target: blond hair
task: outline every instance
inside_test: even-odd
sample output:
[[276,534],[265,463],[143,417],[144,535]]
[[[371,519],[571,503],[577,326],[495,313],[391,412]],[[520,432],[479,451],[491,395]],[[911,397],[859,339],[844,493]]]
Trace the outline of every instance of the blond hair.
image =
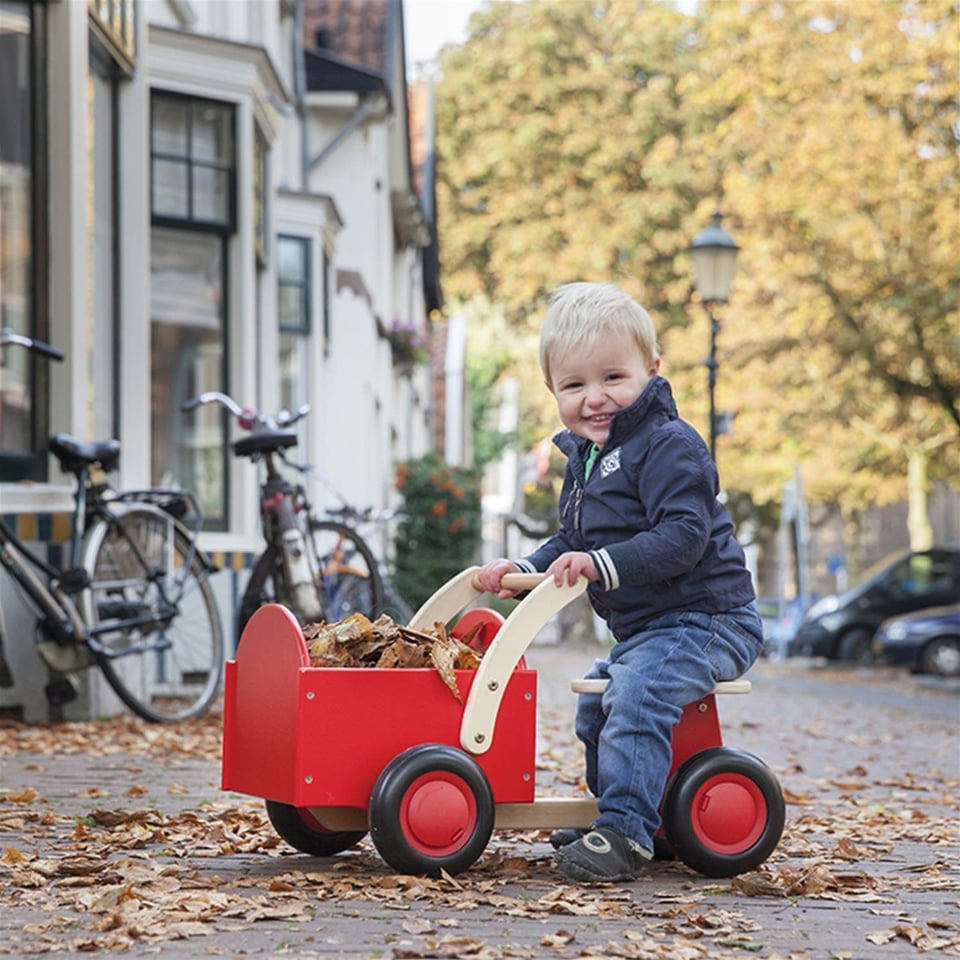
[[540,347],[540,364],[547,385],[551,384],[550,365],[551,359],[558,360],[575,348],[589,349],[601,336],[612,333],[632,339],[650,363],[660,359],[655,327],[647,311],[628,295],[614,285],[607,283],[573,282],[561,286],[548,295],[548,307],[541,330]]

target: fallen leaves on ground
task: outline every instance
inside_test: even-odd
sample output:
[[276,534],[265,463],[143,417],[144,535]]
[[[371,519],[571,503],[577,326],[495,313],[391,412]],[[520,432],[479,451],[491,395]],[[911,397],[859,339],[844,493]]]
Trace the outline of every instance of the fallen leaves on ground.
[[[202,803],[181,771],[202,761],[216,777],[222,717],[215,714],[171,727],[148,725],[134,718],[0,729],[0,756],[27,756],[20,783],[0,782],[0,895],[7,919],[0,954],[124,951],[137,955],[162,951],[162,942],[198,939],[194,955],[210,953],[218,935],[241,935],[257,923],[276,923],[317,936],[324,923],[368,915],[397,915],[396,938],[383,947],[383,956],[399,958],[620,957],[642,960],[725,960],[755,955],[766,960],[803,960],[803,946],[782,957],[766,946],[763,925],[752,908],[757,902],[841,901],[868,916],[860,955],[878,956],[900,944],[918,955],[960,956],[960,924],[951,918],[915,917],[903,898],[936,891],[955,899],[957,871],[956,808],[960,791],[955,771],[905,770],[891,775],[889,759],[863,730],[844,733],[860,757],[824,775],[807,775],[799,760],[782,770],[789,820],[778,850],[756,870],[730,880],[705,880],[677,862],[656,863],[636,885],[571,885],[553,870],[542,831],[497,832],[481,859],[465,874],[437,879],[393,875],[367,838],[344,855],[321,861],[294,854],[271,828],[261,801],[219,797]],[[582,793],[582,762],[570,738],[570,715],[546,709],[540,713],[538,778],[548,792]],[[123,786],[95,778],[72,784],[71,805],[83,813],[66,815],[63,788],[54,791],[42,775],[50,757],[62,752],[98,757],[140,758]],[[510,943],[509,923],[534,919],[542,928],[532,946]],[[477,936],[475,917],[496,919],[498,935]],[[10,934],[10,917],[30,916]],[[158,763],[168,768],[161,779],[152,770]],[[808,755],[825,742],[820,732]]]

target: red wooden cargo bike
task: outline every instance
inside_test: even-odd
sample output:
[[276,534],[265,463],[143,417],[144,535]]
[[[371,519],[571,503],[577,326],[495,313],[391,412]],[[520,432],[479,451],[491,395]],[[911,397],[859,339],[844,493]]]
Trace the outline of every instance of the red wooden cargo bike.
[[[465,871],[481,856],[494,829],[587,827],[598,811],[592,798],[535,797],[537,672],[527,668],[523,655],[532,639],[554,614],[586,589],[586,580],[563,588],[540,576],[517,574],[506,580],[511,588],[530,590],[507,617],[473,605],[481,595],[470,568],[446,583],[421,607],[408,626],[423,631],[442,621],[459,637],[480,622],[479,644],[486,648],[478,670],[456,670],[460,703],[434,669],[312,668],[301,628],[287,609],[272,603],[254,613],[226,670],[222,788],[265,798],[268,814],[277,832],[294,847],[313,856],[330,856],[357,844],[368,832],[380,856],[399,873],[436,875]],[[662,803],[663,827],[657,845],[658,855],[671,854],[706,876],[731,876],[751,869],[766,859],[780,840],[784,822],[784,803],[779,784],[769,768],[753,755],[723,746],[715,693],[747,693],[751,684],[743,680],[719,685],[715,692],[687,706],[673,735],[673,763]],[[577,693],[599,693],[603,682],[579,680],[571,685]]]

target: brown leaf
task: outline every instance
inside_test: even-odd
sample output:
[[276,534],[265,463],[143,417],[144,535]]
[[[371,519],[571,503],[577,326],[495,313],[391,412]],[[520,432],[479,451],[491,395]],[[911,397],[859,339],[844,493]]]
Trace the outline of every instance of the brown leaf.
[[21,803],[46,802],[37,790],[33,788],[26,788],[17,792],[12,792],[4,794],[0,799],[16,803]]
[[113,827],[123,824],[144,822],[148,822],[157,819],[154,811],[145,808],[132,810],[120,808],[113,810],[99,808],[92,811],[89,815],[90,819],[100,826]]
[[455,667],[456,652],[451,646],[438,640],[433,645],[430,651],[430,660],[433,665],[440,675],[442,680],[454,695],[458,702],[462,702],[462,698],[456,682]]
[[542,938],[540,942],[542,946],[552,947],[556,948],[566,946],[575,941],[575,933],[564,930],[560,930],[552,934],[547,934]]
[[30,858],[17,848],[7,846],[4,855],[0,860],[0,862],[10,866],[14,866],[28,862]]

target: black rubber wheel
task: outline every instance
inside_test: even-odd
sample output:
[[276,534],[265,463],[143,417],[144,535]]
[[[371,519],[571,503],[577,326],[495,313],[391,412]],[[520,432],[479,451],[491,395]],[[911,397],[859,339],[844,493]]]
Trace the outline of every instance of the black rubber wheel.
[[843,634],[839,639],[837,645],[837,658],[842,661],[865,665],[871,663],[873,658],[872,649],[873,634],[868,630],[861,627],[856,627]]
[[355,613],[360,613],[374,621],[384,610],[384,586],[378,563],[370,547],[355,531],[345,524],[326,520],[310,520],[310,535],[322,582],[324,619],[329,623],[340,621]]
[[303,625],[302,620],[292,606],[291,599],[287,594],[279,551],[270,545],[260,556],[255,563],[242,598],[237,619],[237,644],[240,639],[250,617],[262,606],[268,603],[279,603],[289,608]]
[[410,748],[393,758],[381,772],[372,791],[369,809],[371,839],[382,858],[399,873],[439,877],[443,871],[453,876],[467,869],[481,856],[489,841],[494,823],[494,798],[487,777],[475,760],[462,751],[445,744],[424,744]]
[[265,804],[269,820],[278,834],[288,843],[299,851],[318,857],[332,856],[357,844],[366,835],[364,831],[332,831],[325,829],[309,810],[266,799]]
[[785,818],[785,805],[779,781],[764,763],[749,753],[724,747],[712,747],[692,755],[678,768],[668,785],[663,804],[663,819],[667,838],[678,858],[693,869],[708,877],[729,877],[749,871],[764,861],[776,847],[782,834]]
[[672,846],[663,832],[658,832],[653,839],[653,859],[657,861],[670,861],[676,859],[676,854]]
[[[311,520],[308,549],[317,580],[318,600],[324,621],[330,623],[339,622],[354,613],[361,613],[371,620],[376,619],[384,609],[384,586],[380,571],[371,549],[361,537],[347,525],[332,521]],[[304,626],[309,620],[298,607],[293,593],[287,586],[279,550],[273,545],[267,547],[255,563],[242,598],[237,619],[237,634],[238,642],[249,619],[264,604],[276,602],[286,606]]]
[[955,677],[960,676],[960,641],[956,637],[944,636],[930,641],[923,650],[920,659],[921,672],[946,677]]
[[383,577],[383,607],[382,612],[386,614],[397,624],[406,625],[411,621],[416,611],[399,593],[391,580]]
[[224,667],[224,651],[219,612],[206,567],[192,538],[165,512],[147,503],[117,508],[109,522],[96,522],[84,539],[83,565],[89,576],[89,587],[80,593],[78,604],[86,624],[95,631],[100,649],[94,652],[104,677],[125,705],[150,722],[177,722],[205,714],[218,693]]

